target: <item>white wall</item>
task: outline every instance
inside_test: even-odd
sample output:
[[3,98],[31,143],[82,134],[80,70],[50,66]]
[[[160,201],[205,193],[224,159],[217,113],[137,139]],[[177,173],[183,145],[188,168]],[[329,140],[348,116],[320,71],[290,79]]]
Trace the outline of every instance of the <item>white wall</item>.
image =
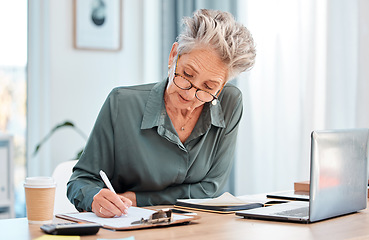
[[368,15],[369,7],[369,1],[365,0],[358,0],[359,8],[358,6],[359,14],[358,12],[359,17],[358,22],[359,22],[358,29],[359,34],[358,37],[358,43],[359,47],[358,54],[358,76],[359,82],[357,88],[358,97],[358,101],[366,104],[360,104],[356,110],[358,114],[357,124],[364,126],[369,126],[369,110],[368,106],[369,100],[369,96],[368,92],[369,88],[369,49],[368,45],[369,41],[369,13]]
[[[143,22],[150,23],[147,19],[152,19],[151,23],[157,25],[159,17],[156,15],[155,0],[145,4],[145,0],[123,1],[123,22],[122,26],[123,46],[119,52],[114,52],[79,50],[73,48],[73,0],[58,1],[38,0],[31,0],[29,4],[29,32],[28,109],[28,152],[27,156],[28,168],[28,175],[50,175],[57,164],[63,161],[72,159],[85,142],[75,131],[66,128],[56,132],[35,157],[32,154],[37,143],[56,125],[66,120],[70,120],[81,129],[87,136],[90,132],[105,98],[115,86],[132,85],[147,82],[157,81],[158,71],[150,70],[151,79],[144,79],[144,64],[152,60],[151,69],[155,69],[155,48],[146,50],[151,45],[158,44],[158,36],[152,28],[143,29]],[[143,52],[144,48],[150,55],[145,58]],[[145,31],[150,34],[150,39],[145,35]],[[147,7],[151,7],[149,12]]]

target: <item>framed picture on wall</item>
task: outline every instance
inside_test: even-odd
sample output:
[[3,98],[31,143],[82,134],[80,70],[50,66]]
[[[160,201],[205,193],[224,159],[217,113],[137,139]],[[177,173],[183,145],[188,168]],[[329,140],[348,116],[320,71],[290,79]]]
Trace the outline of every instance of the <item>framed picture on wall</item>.
[[122,35],[121,31],[122,19],[122,0],[74,0],[74,47],[77,49],[92,50],[115,51],[119,51],[122,47]]

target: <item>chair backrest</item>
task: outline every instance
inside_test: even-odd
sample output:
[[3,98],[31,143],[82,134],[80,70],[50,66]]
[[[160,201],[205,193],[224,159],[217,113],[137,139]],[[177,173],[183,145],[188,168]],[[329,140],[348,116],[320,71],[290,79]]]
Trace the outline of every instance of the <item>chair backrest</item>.
[[56,182],[57,186],[56,187],[55,199],[54,208],[54,215],[57,214],[76,212],[78,212],[74,206],[68,199],[66,195],[67,186],[67,182],[68,182],[70,177],[72,174],[72,170],[78,160],[72,160],[64,162],[63,162],[58,165],[54,170],[52,176]]

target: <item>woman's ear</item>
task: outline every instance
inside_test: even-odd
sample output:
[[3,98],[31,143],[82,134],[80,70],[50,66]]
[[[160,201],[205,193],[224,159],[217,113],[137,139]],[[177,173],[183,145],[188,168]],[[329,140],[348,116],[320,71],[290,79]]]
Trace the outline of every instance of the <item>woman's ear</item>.
[[171,49],[169,56],[168,64],[168,68],[170,68],[173,63],[174,65],[175,59],[176,55],[177,57],[178,51],[178,42],[174,42]]

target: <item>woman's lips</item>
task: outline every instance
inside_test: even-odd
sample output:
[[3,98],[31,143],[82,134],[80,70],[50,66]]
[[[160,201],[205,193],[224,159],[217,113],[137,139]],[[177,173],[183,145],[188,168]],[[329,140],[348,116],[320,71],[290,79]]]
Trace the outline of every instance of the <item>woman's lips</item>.
[[179,94],[178,94],[180,101],[186,103],[187,103],[191,101],[184,98]]

